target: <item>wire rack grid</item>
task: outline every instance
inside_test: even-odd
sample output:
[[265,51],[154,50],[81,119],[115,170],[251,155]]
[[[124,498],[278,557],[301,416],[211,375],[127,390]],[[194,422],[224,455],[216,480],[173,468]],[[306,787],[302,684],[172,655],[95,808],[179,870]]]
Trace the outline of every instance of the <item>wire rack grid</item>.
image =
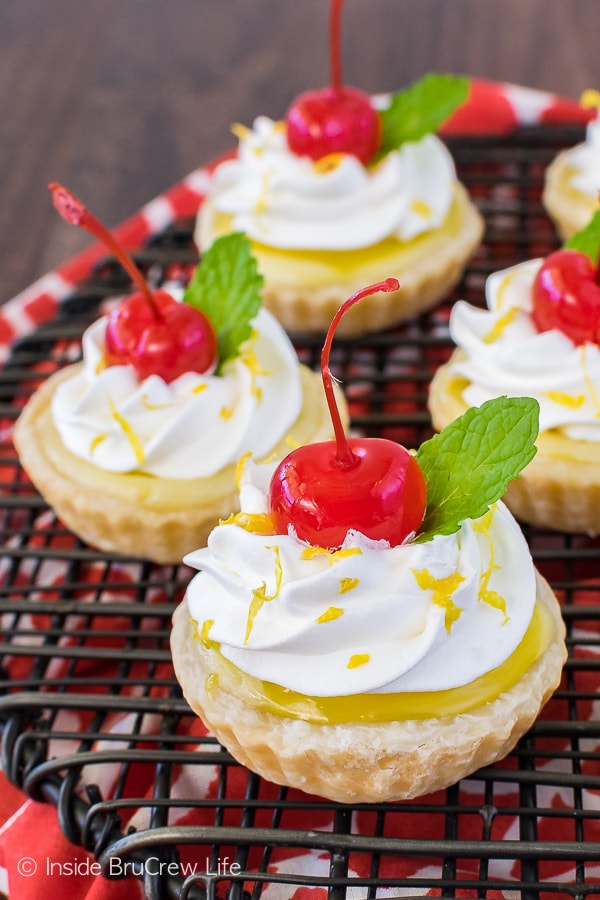
[[[106,877],[143,880],[145,896],[170,900],[287,898],[470,897],[535,899],[600,897],[600,721],[597,694],[600,678],[600,543],[595,538],[524,528],[534,559],[560,597],[568,633],[569,655],[562,684],[536,724],[507,759],[442,792],[411,802],[346,807],[269,784],[240,767],[190,713],[174,679],[169,650],[170,619],[192,573],[185,566],[167,567],[96,551],[69,534],[29,483],[10,442],[11,426],[30,394],[53,371],[80,358],[82,332],[107,302],[129,289],[126,276],[115,261],[107,257],[61,306],[58,317],[18,342],[0,375],[0,528],[3,534],[0,574],[2,768],[9,780],[28,796],[55,806],[58,825],[71,844],[93,853]],[[490,272],[553,250],[558,240],[540,202],[544,168],[558,150],[581,139],[579,127],[535,127],[501,138],[453,139],[450,144],[460,174],[487,221],[484,240],[457,288],[443,305],[393,331],[334,344],[331,367],[347,391],[354,430],[415,446],[432,434],[426,404],[429,380],[451,351],[447,325],[450,306],[458,296],[482,306],[485,279]],[[192,221],[178,221],[134,254],[152,284],[187,280],[197,260],[191,242]],[[300,359],[316,369],[322,340],[293,335]]]

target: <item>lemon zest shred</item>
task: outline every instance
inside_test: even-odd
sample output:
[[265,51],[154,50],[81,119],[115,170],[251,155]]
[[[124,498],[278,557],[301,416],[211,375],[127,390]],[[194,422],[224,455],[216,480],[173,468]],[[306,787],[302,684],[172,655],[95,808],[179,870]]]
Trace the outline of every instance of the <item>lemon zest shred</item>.
[[112,416],[122,430],[132,449],[136,458],[137,462],[141,464],[145,460],[145,455],[143,445],[139,437],[133,428],[124,416],[117,410],[115,404],[109,396],[108,400]]
[[432,214],[432,209],[430,205],[425,201],[416,197],[410,204],[411,211],[423,218],[427,219],[431,218]]
[[344,158],[344,154],[340,152],[331,152],[313,162],[313,169],[316,174],[326,174],[339,168]]
[[482,342],[486,344],[491,344],[500,338],[505,330],[514,320],[519,311],[517,307],[511,307],[500,317],[486,334],[482,338]]
[[489,531],[494,515],[494,506],[487,513],[478,520],[473,523],[473,529],[484,536],[488,543],[490,560],[486,571],[481,574],[479,588],[479,600],[500,611],[504,617],[504,623],[508,622],[509,618],[506,612],[506,600],[497,591],[488,589],[489,583],[493,573],[501,567],[495,563],[495,553],[494,544]]
[[219,521],[219,525],[228,525],[232,524],[237,525],[248,532],[260,535],[273,535],[276,533],[273,521],[267,513],[248,513],[243,511],[231,514],[228,518]]
[[301,552],[301,560],[308,560],[316,558],[320,556],[326,556],[331,564],[356,555],[362,555],[362,550],[358,547],[342,549],[332,551],[322,547],[316,546],[308,546]]
[[105,433],[101,433],[94,437],[90,443],[90,454],[93,454],[96,448],[109,436]]
[[445,610],[445,630],[450,633],[452,625],[460,616],[462,612],[461,608],[456,605],[452,599],[452,595],[465,579],[460,573],[456,572],[442,578],[436,578],[426,569],[418,570],[411,568],[420,590],[432,590],[432,602]]
[[249,459],[251,459],[252,455],[251,451],[247,451],[239,457],[236,463],[234,476],[237,488],[239,493],[241,486],[241,481],[243,476],[243,472],[246,464]]
[[544,395],[554,403],[565,406],[569,408],[576,409],[581,408],[585,402],[585,395],[580,395],[574,396],[558,391],[544,391]]
[[345,577],[340,579],[340,586],[339,593],[343,594],[355,589],[359,584],[360,582],[358,578],[353,578]]
[[341,617],[344,613],[344,609],[339,607],[330,606],[325,612],[318,617],[315,621],[320,624],[335,620]]
[[240,140],[247,138],[251,133],[251,129],[244,125],[240,123],[233,123],[230,128],[232,134]]
[[505,275],[500,282],[498,288],[496,295],[497,310],[500,312],[504,305],[504,296],[512,281],[520,275],[517,269],[513,269],[506,274]]
[[278,597],[281,587],[282,577],[283,576],[279,548],[276,546],[268,546],[266,549],[274,551],[275,557],[274,571],[275,577],[275,588],[272,594],[267,594],[267,584],[263,581],[259,588],[253,589],[253,594],[249,609],[245,636],[243,645],[247,645],[256,617],[265,603],[269,602]]
[[580,106],[584,109],[595,109],[600,111],[600,91],[593,89],[585,89],[580,98]]
[[370,654],[366,653],[361,654],[353,654],[350,658],[347,665],[347,669],[354,669],[362,666],[368,663],[371,659]]

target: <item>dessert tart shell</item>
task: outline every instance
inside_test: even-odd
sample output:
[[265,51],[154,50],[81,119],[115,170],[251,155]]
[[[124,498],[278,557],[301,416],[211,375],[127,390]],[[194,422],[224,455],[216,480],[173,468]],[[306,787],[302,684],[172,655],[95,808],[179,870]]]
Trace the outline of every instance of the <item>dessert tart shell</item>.
[[[105,471],[74,455],[64,446],[51,416],[51,398],[58,385],[79,370],[80,363],[53,374],[32,396],[15,424],[13,440],[21,462],[33,483],[64,524],[84,541],[104,551],[142,557],[163,564],[180,562],[185,554],[205,544],[209,533],[220,520],[239,510],[234,463],[209,477],[178,479],[159,477],[139,472],[120,474]],[[295,445],[332,438],[332,427],[320,375],[300,365],[303,400],[301,412],[287,434],[271,452],[269,458],[283,458]],[[347,422],[347,408],[340,393],[337,397],[343,421]]]
[[546,170],[542,201],[560,236],[565,240],[586,226],[593,215],[600,207],[599,200],[580,191],[572,185],[572,179],[576,172],[568,162],[568,151],[560,152]]
[[[406,242],[389,239],[373,247],[354,251],[302,251],[274,249],[253,241],[252,246],[259,270],[265,279],[264,304],[289,332],[325,333],[341,303],[358,290],[389,277],[396,277],[401,284],[398,291],[368,296],[348,311],[336,330],[339,336],[353,337],[381,330],[424,312],[438,304],[459,280],[466,264],[482,239],[485,223],[464,187],[457,183],[450,211],[442,227]],[[219,236],[228,230],[230,218],[216,214],[208,198],[200,210],[195,239],[200,250],[205,249]]]
[[342,803],[382,802],[414,798],[448,786],[509,753],[534,720],[559,683],[566,654],[563,622],[558,603],[548,584],[538,575],[538,600],[547,610],[551,635],[546,649],[514,686],[491,701],[466,713],[435,718],[374,723],[316,724],[279,716],[253,707],[241,692],[229,693],[213,676],[212,652],[196,637],[185,599],[174,612],[171,640],[172,654],[176,674],[188,704],[237,761],[268,780]]
[[[510,482],[503,500],[517,518],[536,527],[593,535],[600,534],[600,443],[572,440],[557,431],[541,433],[536,441],[537,454],[515,480]],[[452,365],[464,357],[462,350],[455,350],[448,363],[439,368],[431,381],[428,404],[434,428],[439,431],[466,411],[468,407],[463,398],[463,391],[467,384],[466,380],[452,372]]]

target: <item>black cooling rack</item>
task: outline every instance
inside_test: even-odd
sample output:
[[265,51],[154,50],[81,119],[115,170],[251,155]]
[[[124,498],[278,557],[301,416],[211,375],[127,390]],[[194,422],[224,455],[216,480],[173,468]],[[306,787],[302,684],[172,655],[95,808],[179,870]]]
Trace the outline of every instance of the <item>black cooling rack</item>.
[[[214,898],[229,899],[328,897],[334,900],[383,897],[586,898],[600,895],[600,717],[597,697],[600,680],[600,542],[591,538],[525,529],[535,560],[562,600],[570,653],[561,687],[537,723],[508,758],[449,789],[414,802],[346,807],[268,784],[239,766],[191,716],[174,680],[169,651],[170,617],[192,573],[183,566],[167,568],[94,551],[69,534],[26,480],[10,441],[10,426],[27,397],[50,372],[80,357],[80,336],[107,299],[128,289],[127,279],[115,261],[106,258],[61,306],[59,317],[18,342],[0,377],[0,524],[4,539],[0,562],[2,766],[9,780],[28,796],[54,805],[60,829],[73,845],[93,852],[105,876],[142,879],[147,898]],[[357,341],[336,341],[331,365],[349,395],[354,429],[416,445],[431,434],[425,399],[431,375],[450,352],[447,324],[450,303],[459,296],[482,305],[484,280],[491,271],[548,252],[558,246],[555,233],[539,202],[544,168],[558,150],[582,138],[579,127],[522,129],[512,136],[451,141],[459,172],[487,220],[485,240],[448,303],[394,331]],[[135,256],[153,283],[186,279],[195,263],[190,221],[182,221],[155,238]],[[294,335],[298,353],[306,364],[317,367],[321,341]]]

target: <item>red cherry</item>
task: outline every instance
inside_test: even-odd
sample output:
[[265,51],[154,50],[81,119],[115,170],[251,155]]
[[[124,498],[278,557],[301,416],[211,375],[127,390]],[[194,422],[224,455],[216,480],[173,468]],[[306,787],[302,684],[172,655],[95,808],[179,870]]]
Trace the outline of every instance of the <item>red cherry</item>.
[[560,330],[578,346],[586,342],[600,344],[600,286],[597,280],[599,276],[598,269],[587,255],[571,248],[553,252],[545,259],[534,281],[532,319],[540,332],[555,329]]
[[155,290],[152,296],[160,314],[159,318],[155,316],[143,294],[137,293],[128,297],[109,314],[105,337],[106,365],[131,364],[141,380],[153,374],[159,375],[168,383],[188,371],[206,374],[213,371],[217,362],[217,338],[210,321],[193,306],[178,302],[163,290]]
[[212,372],[217,365],[217,340],[212,324],[200,310],[186,303],[179,303],[164,290],[151,291],[139,269],[113,236],[87,209],[78,198],[60,184],[51,183],[54,206],[66,221],[84,228],[108,247],[128,273],[139,290],[121,303],[109,316],[105,337],[106,365],[131,364],[141,380],[154,373],[169,382],[188,371],[204,374]]
[[416,460],[403,446],[382,438],[355,438],[347,442],[358,463],[350,469],[340,466],[336,458],[336,443],[332,441],[302,446],[293,451],[277,468],[270,486],[270,510],[277,532],[285,533],[292,524],[300,540],[332,550],[340,547],[350,527],[374,540],[385,539],[393,546],[400,544],[420,526],[425,511],[426,488],[424,478]]
[[381,134],[379,117],[366,94],[352,87],[345,87],[341,89],[328,88],[304,93],[293,103],[286,115],[288,147],[296,154],[317,160],[332,153],[343,153],[355,155],[365,166],[373,157],[379,145]]
[[360,90],[342,85],[340,53],[340,20],[343,0],[331,0],[330,20],[331,86],[320,90],[305,92],[296,99],[287,112],[286,117],[288,146],[293,153],[317,160],[332,153],[344,153],[354,155],[365,165],[372,159],[378,148],[381,137],[381,124],[379,115],[372,105],[369,96]]
[[321,355],[321,366],[324,388],[337,440],[302,446],[292,451],[278,466],[271,479],[269,495],[270,512],[277,533],[287,533],[289,526],[293,526],[299,538],[311,544],[333,550],[340,548],[349,529],[357,530],[373,540],[386,539],[392,547],[403,543],[412,533],[416,532],[424,517],[426,502],[426,483],[416,459],[400,444],[382,438],[346,438],[335,399],[329,363],[330,348],[337,324],[350,306],[362,298],[378,291],[393,291],[399,288],[397,280],[391,278],[356,293],[341,306],[330,325]]

